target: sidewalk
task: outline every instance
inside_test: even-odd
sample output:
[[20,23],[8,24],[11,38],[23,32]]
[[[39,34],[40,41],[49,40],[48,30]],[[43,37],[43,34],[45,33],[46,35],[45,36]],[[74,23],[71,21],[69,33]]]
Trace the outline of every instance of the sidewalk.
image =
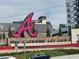
[[54,57],[49,58],[51,59],[79,59],[79,54],[75,54],[77,55],[72,55],[64,56]]

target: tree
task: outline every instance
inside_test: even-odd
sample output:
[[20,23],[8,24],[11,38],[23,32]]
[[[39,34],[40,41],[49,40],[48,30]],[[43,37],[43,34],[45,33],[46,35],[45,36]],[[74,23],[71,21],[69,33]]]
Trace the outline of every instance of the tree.
[[24,31],[22,31],[21,36],[22,38],[26,37],[24,35]]
[[50,31],[47,27],[47,31],[46,34],[47,32],[47,37],[48,37],[52,36],[50,35]]
[[32,29],[33,34],[34,32],[35,34],[35,30],[36,31],[34,27]]
[[61,27],[59,27],[59,36],[62,36],[63,32],[62,34]]
[[70,37],[70,41],[71,39],[71,26],[69,26],[68,29],[68,34]]
[[71,26],[69,26],[68,29],[69,32],[68,33],[69,36],[71,36]]
[[3,39],[5,39],[5,33],[3,33]]
[[9,26],[8,37],[11,38],[12,36],[12,32],[10,27]]
[[2,35],[0,33],[0,39],[2,39]]

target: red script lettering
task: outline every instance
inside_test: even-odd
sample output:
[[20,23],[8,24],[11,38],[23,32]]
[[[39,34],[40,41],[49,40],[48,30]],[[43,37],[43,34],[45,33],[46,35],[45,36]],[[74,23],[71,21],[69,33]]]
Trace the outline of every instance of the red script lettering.
[[[27,33],[32,37],[36,37],[38,33],[37,32],[34,28],[35,24],[35,22],[32,22],[31,24],[31,18],[32,20],[33,13],[32,13],[28,15],[24,20],[20,28],[14,33],[12,33],[12,36],[15,37],[19,37],[21,35],[22,31],[27,30]],[[34,33],[33,30],[32,29],[34,29]]]

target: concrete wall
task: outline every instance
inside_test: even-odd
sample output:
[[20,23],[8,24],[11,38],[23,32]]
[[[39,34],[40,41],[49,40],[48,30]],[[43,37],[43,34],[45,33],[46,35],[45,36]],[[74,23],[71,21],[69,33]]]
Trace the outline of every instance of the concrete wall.
[[[53,42],[49,43],[40,43],[42,44],[38,43],[26,43],[26,46],[38,46],[51,45],[60,45],[67,44],[71,44],[71,42]],[[19,43],[18,46],[21,47],[19,46],[24,46],[24,44],[23,43]],[[14,45],[16,44],[11,44],[12,47],[16,46]]]
[[77,42],[79,39],[78,40],[79,36],[79,29],[72,29],[71,31],[72,43],[77,43]]

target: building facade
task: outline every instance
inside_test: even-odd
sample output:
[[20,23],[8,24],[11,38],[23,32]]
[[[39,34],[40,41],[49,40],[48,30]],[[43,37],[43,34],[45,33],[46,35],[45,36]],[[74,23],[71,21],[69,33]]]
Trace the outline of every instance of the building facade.
[[66,0],[67,11],[67,15],[68,27],[73,28],[79,28],[79,0]]
[[67,24],[59,24],[59,29],[58,30],[54,29],[53,32],[52,36],[68,36],[68,28]]
[[60,24],[59,27],[59,35],[66,36],[68,36],[68,26],[65,24]]

